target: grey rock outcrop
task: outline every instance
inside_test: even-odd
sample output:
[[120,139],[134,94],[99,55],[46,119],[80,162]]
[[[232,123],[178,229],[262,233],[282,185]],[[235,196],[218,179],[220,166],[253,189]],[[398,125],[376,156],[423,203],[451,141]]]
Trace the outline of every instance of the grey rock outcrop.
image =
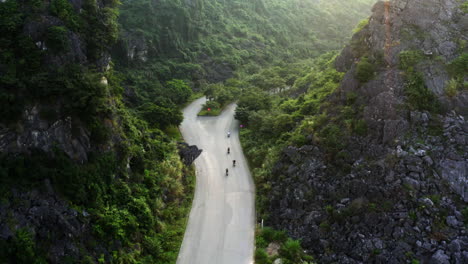
[[[301,240],[306,250],[316,257],[318,263],[408,263],[416,259],[422,263],[464,263],[468,251],[465,246],[468,240],[466,212],[468,183],[468,123],[465,118],[468,113],[467,90],[459,91],[456,97],[450,99],[445,92],[446,84],[450,77],[446,65],[467,49],[455,39],[468,40],[466,28],[468,16],[459,10],[460,2],[455,0],[398,0],[387,2],[379,2],[375,5],[368,25],[353,37],[352,44],[344,49],[335,62],[336,69],[346,73],[338,90],[330,99],[337,104],[343,104],[349,91],[358,94],[358,102],[363,108],[360,118],[365,119],[369,133],[363,137],[351,136],[340,155],[331,155],[317,143],[300,147],[286,147],[272,170],[271,181],[271,190],[268,195],[267,209],[269,217],[265,224],[287,231],[289,235]],[[406,79],[399,65],[399,53],[405,50],[415,50],[422,54],[421,62],[415,66],[415,70],[422,74],[425,85],[437,98],[445,110],[438,114],[403,107],[407,101],[405,93]],[[364,53],[375,65],[375,77],[363,84],[356,79],[357,65]]]
[[74,127],[71,116],[57,120],[52,123],[40,117],[40,106],[35,106],[30,109],[25,110],[22,118],[23,122],[19,123],[16,129],[0,126],[0,152],[5,153],[28,153],[34,149],[39,149],[47,153],[51,153],[55,147],[63,151],[71,158],[78,161],[87,161],[87,153],[91,150],[90,137],[90,133],[81,126]]
[[[28,102],[23,107],[21,115],[13,121],[3,116],[0,120],[0,153],[29,153],[35,148],[52,155],[54,150],[64,151],[70,158],[80,162],[88,161],[88,152],[101,146],[92,146],[90,127],[80,120],[77,113],[65,113],[64,104],[71,104],[60,96],[66,97],[66,93],[62,93],[59,97],[47,102],[39,97],[45,95],[26,96],[27,90],[16,89],[20,91],[15,97],[25,97]],[[23,35],[31,39],[38,49],[42,50],[40,61],[41,70],[46,79],[50,75],[56,74],[57,69],[64,69],[70,66],[80,65],[84,68],[91,68],[103,72],[110,68],[110,55],[105,49],[101,50],[98,55],[91,55],[87,36],[73,27],[62,17],[53,13],[49,2],[45,2],[40,10],[35,11],[35,19],[25,19],[21,29]],[[60,29],[63,33],[64,42],[66,47],[60,50],[50,51],[47,43],[51,33],[50,30],[55,27]],[[84,0],[70,0],[71,7],[77,15],[83,11]],[[29,3],[20,2],[19,8],[23,12],[31,12]],[[104,8],[109,4],[99,0],[95,4],[100,8]],[[56,85],[67,85],[58,80]],[[46,118],[43,113],[53,113]],[[105,90],[106,95],[110,98],[109,90]],[[107,127],[103,116],[101,122]],[[37,85],[44,85],[41,81],[37,81]],[[5,66],[0,64],[0,70]],[[12,106],[0,106],[1,107],[14,107]],[[106,81],[102,82],[107,85]]]
[[146,62],[148,59],[148,49],[149,49],[146,38],[141,34],[126,32],[128,31],[123,31],[121,38],[121,44],[125,47],[127,59],[131,61],[142,62]]
[[[466,220],[460,212],[466,209],[465,193],[467,175],[462,173],[454,173],[454,167],[445,168],[448,161],[457,161],[466,166],[468,158],[468,144],[460,145],[454,141],[450,143],[441,137],[416,133],[407,139],[401,138],[397,147],[388,149],[374,157],[372,153],[379,148],[380,144],[364,142],[356,138],[348,150],[359,150],[354,158],[338,163],[327,160],[325,152],[317,146],[287,147],[273,169],[272,189],[268,197],[270,217],[266,224],[285,230],[292,236],[301,240],[304,247],[314,255],[320,263],[403,263],[414,258],[424,263],[458,263],[468,251],[461,245],[468,243],[468,235],[465,230]],[[453,139],[468,123],[454,114],[449,114],[445,119],[453,121],[440,133],[449,139]],[[349,168],[347,172],[343,173],[343,168]],[[404,255],[408,252],[412,252],[412,256]]]
[[[423,55],[419,63],[415,66],[415,70],[422,74],[426,87],[438,97],[445,109],[453,109],[462,114],[468,114],[468,91],[464,90],[459,91],[457,96],[452,97],[446,96],[445,89],[451,77],[447,71],[447,64],[468,50],[464,44],[468,39],[467,29],[468,21],[468,15],[462,12],[459,1],[453,0],[444,0],[440,1],[432,0],[397,0],[399,1],[379,2],[375,5],[367,26],[361,31],[354,35],[350,45],[345,48],[335,63],[337,69],[346,73],[340,89],[344,92],[357,92],[367,98],[365,119],[371,122],[378,120],[400,120],[405,119],[406,113],[396,106],[403,104],[404,96],[405,78],[399,67],[399,53],[408,50],[418,52]],[[357,69],[357,63],[364,54],[372,60],[377,69],[377,73],[373,80],[360,85],[354,76]]]
[[[66,258],[71,258],[75,261],[79,261],[83,254],[82,250],[87,250],[83,247],[85,241],[89,241],[91,237],[90,215],[73,209],[63,200],[58,195],[50,186],[50,182],[45,180],[42,187],[48,191],[45,192],[40,189],[36,189],[26,192],[12,189],[9,201],[3,200],[0,203],[0,239],[7,241],[13,237],[19,230],[25,230],[32,235],[35,240],[46,240],[51,242],[47,256],[49,263],[63,263]],[[104,253],[108,254],[108,252],[99,252]]]

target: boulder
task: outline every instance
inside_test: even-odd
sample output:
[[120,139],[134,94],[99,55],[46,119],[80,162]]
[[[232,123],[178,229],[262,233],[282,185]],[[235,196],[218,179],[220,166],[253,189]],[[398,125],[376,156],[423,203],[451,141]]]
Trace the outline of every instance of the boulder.
[[180,142],[178,144],[179,154],[183,161],[185,165],[190,166],[195,160],[202,152],[203,151],[196,146],[191,146],[186,143]]

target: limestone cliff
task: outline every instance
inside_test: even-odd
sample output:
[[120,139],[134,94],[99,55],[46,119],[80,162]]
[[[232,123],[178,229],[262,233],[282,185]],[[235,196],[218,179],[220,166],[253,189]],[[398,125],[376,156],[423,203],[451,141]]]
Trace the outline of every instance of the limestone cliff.
[[273,169],[273,179],[269,205],[270,216],[266,223],[287,231],[291,236],[301,239],[306,249],[322,263],[466,263],[468,259],[468,236],[466,232],[468,191],[468,100],[466,63],[468,16],[458,0],[395,0],[376,3],[368,24],[357,33],[335,62],[336,68],[346,73],[341,85],[324,108],[331,119],[352,95],[357,101],[352,104],[367,123],[367,136],[351,136],[339,154],[330,156],[319,143],[298,148],[287,147]]
[[[32,3],[25,1],[7,1],[2,4],[2,35],[0,69],[1,114],[0,119],[0,153],[29,153],[36,148],[50,154],[55,150],[63,151],[71,158],[82,162],[87,160],[89,151],[109,149],[108,138],[103,139],[102,134],[114,128],[110,120],[112,116],[113,95],[106,78],[109,74],[110,64],[109,45],[113,43],[116,35],[114,2],[110,1],[36,1]],[[108,105],[106,110],[101,109],[102,105]]]

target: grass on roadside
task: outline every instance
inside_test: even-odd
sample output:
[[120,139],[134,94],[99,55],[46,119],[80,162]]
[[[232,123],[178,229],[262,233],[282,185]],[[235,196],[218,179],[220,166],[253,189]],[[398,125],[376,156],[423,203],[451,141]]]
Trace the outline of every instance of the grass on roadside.
[[198,114],[198,116],[219,116],[221,113],[223,109],[212,109],[208,110],[206,109],[202,109]]
[[306,254],[301,245],[299,240],[292,239],[287,236],[286,232],[275,230],[269,227],[265,227],[262,229],[257,225],[256,234],[256,240],[255,244],[256,248],[255,253],[255,263],[260,264],[273,264],[277,259],[281,259],[281,263],[288,264],[314,264],[312,256]]
[[168,126],[162,131],[171,138],[178,142],[183,141],[183,138],[179,129],[177,126]]

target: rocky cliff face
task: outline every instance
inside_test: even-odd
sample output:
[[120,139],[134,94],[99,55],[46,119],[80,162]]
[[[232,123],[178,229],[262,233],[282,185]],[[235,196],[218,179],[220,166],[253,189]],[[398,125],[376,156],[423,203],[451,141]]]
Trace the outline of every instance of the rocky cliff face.
[[[86,249],[82,247],[91,236],[90,214],[85,211],[80,211],[70,208],[70,205],[58,196],[54,191],[49,180],[45,180],[41,189],[35,189],[28,192],[22,192],[16,189],[12,190],[12,200],[0,204],[0,240],[7,241],[13,239],[19,230],[32,230],[34,236],[38,241],[50,241],[49,254],[49,263],[62,263],[63,259],[68,257],[78,262]],[[102,254],[102,249],[98,249]],[[3,250],[12,250],[6,248]]]
[[[61,119],[50,122],[44,119],[39,116],[39,110],[40,106],[36,105],[30,109],[25,109],[22,117],[22,121],[17,122],[15,130],[4,126],[0,130],[0,153],[27,153],[34,149],[39,149],[47,153],[52,153],[54,146],[65,152],[69,157],[78,161],[86,161],[88,153],[91,150],[90,135],[89,131],[84,127],[76,124],[72,125],[72,117],[69,116]],[[72,134],[72,126],[77,131]]]
[[[112,23],[112,3],[104,1],[84,1],[78,0],[62,1],[57,0],[44,2],[10,1],[3,3],[2,10],[4,16],[2,23],[8,25],[2,33],[5,38],[1,48],[5,55],[0,61],[0,75],[2,79],[0,86],[2,102],[0,124],[0,153],[28,153],[35,148],[51,154],[54,149],[65,152],[70,158],[83,162],[87,160],[88,152],[99,148],[91,143],[93,135],[90,123],[81,113],[93,108],[96,100],[105,100],[111,97],[104,74],[110,69],[110,57],[107,44],[112,41],[112,28],[107,23]],[[95,122],[104,124],[104,120],[110,116],[94,112]],[[18,109],[15,117],[7,116],[9,109]],[[99,77],[93,79],[91,83],[86,83],[91,75]],[[18,41],[13,46],[9,41],[11,40]],[[9,60],[9,56],[14,56],[14,60]],[[71,75],[60,78],[67,73]],[[89,88],[96,89],[90,93]],[[73,106],[80,104],[80,108]]]
[[[422,74],[425,86],[439,98],[445,110],[455,110],[467,115],[468,90],[464,89],[455,96],[448,96],[446,92],[447,84],[452,77],[447,69],[447,65],[467,51],[467,39],[468,17],[460,7],[460,2],[455,0],[434,1],[404,0],[396,0],[387,2],[378,2],[373,8],[373,14],[369,20],[369,24],[362,30],[354,35],[350,45],[346,47],[336,62],[337,69],[346,73],[341,89],[346,92],[355,91],[365,97],[367,105],[365,110],[368,120],[393,120],[404,113],[394,108],[401,104],[404,96],[405,78],[401,65],[401,52],[410,51],[417,54],[413,65],[416,71]],[[355,78],[358,63],[364,56],[369,57],[377,71],[374,78],[368,82],[363,84]],[[466,74],[462,77],[466,81]]]
[[[289,147],[284,150],[274,169],[269,208],[270,218],[267,222],[277,228],[287,230],[290,235],[303,241],[304,247],[322,263],[406,263],[417,260],[421,263],[466,263],[468,259],[468,235],[466,231],[468,220],[468,124],[466,119],[468,111],[468,93],[462,83],[467,81],[466,71],[462,76],[450,73],[450,65],[466,53],[468,15],[461,10],[459,1],[451,0],[438,1],[397,0],[376,3],[367,26],[354,36],[351,43],[336,60],[336,68],[346,73],[340,88],[330,100],[339,106],[351,92],[357,95],[357,101],[362,110],[361,114],[368,127],[368,135],[364,137],[352,136],[340,156],[330,160],[320,144],[304,146],[300,148]],[[411,102],[412,75],[421,75],[420,90],[432,98],[428,107],[415,107]],[[447,86],[452,79],[459,84],[455,95],[448,93]],[[361,78],[364,59],[369,63],[368,71],[370,78]],[[409,54],[414,55],[410,67],[404,67]],[[438,110],[428,110],[433,104],[439,105]]]
[[[96,0],[12,1],[0,1],[0,39],[0,102],[0,157],[2,161],[0,176],[2,195],[0,202],[0,242],[2,250],[0,263],[27,263],[28,257],[45,253],[48,263],[63,263],[67,259],[79,262],[87,251],[86,244],[91,237],[90,213],[74,210],[63,194],[53,189],[52,174],[45,179],[16,179],[22,183],[10,185],[11,171],[4,161],[9,160],[21,160],[33,153],[48,156],[63,152],[76,164],[87,162],[91,151],[103,152],[112,149],[107,141],[119,141],[118,135],[113,135],[105,142],[96,143],[97,127],[109,130],[115,128],[110,87],[105,76],[110,67],[110,58],[106,41],[111,43],[112,31],[108,24],[112,22],[113,1]],[[39,174],[27,162],[14,168],[29,176]],[[109,106],[105,111],[97,109],[103,102]],[[3,259],[9,255],[17,255],[19,259]],[[98,252],[109,255],[100,245]],[[33,252],[18,252],[27,248]],[[35,244],[47,246],[36,248]],[[36,262],[46,262],[42,258]],[[91,254],[96,249],[90,249]]]

